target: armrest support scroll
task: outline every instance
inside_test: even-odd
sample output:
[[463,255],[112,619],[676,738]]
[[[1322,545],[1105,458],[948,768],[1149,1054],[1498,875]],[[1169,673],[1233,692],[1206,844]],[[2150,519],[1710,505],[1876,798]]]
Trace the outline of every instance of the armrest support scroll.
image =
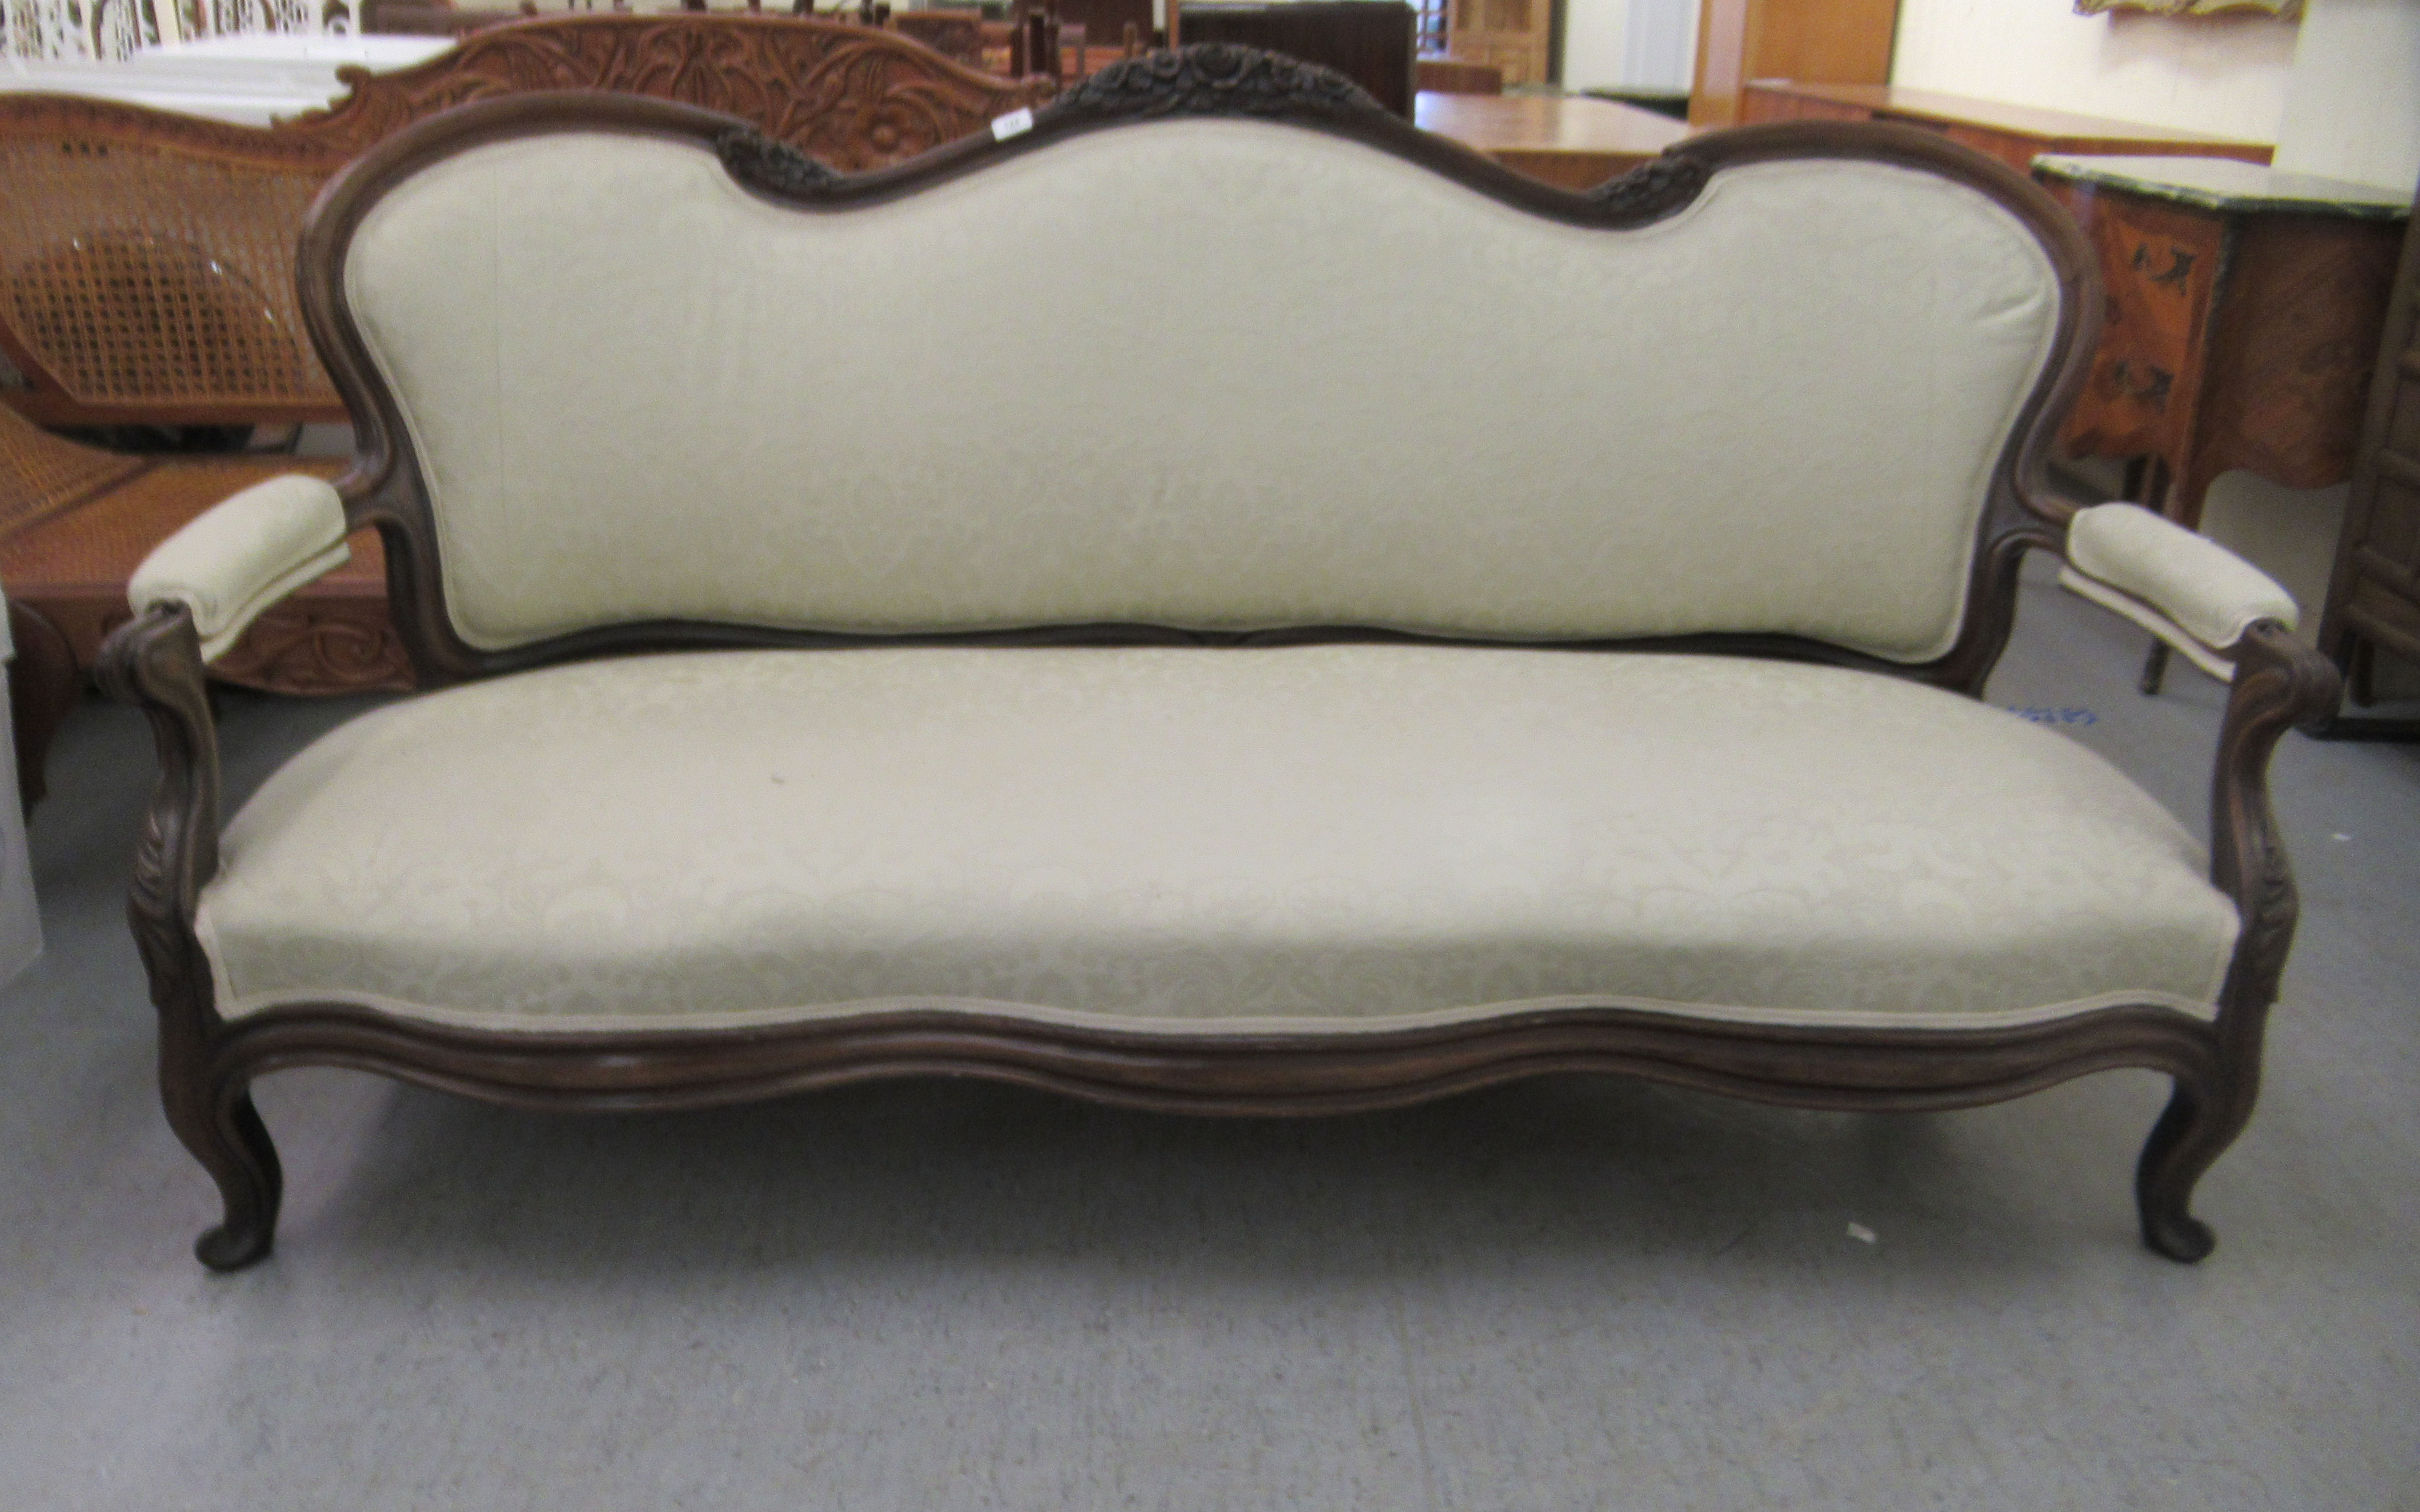
[[2222,681],[2233,676],[2232,650],[2253,625],[2266,619],[2291,631],[2299,613],[2293,599],[2274,581],[2219,544],[2135,505],[2107,504],[2078,510],[2070,522],[2060,585],[2138,623]]
[[182,527],[150,553],[130,580],[129,600],[138,617],[164,603],[182,604],[190,613],[203,662],[211,662],[230,648],[257,616],[284,597],[345,562],[349,556],[344,506],[334,487],[319,477],[296,474],[272,478],[233,494]]
[[221,795],[220,754],[198,638],[190,608],[174,600],[156,604],[108,636],[96,667],[101,686],[115,698],[143,709],[152,728],[161,770],[138,843],[130,888],[129,913],[163,1021],[180,1037],[199,1035],[214,1019],[210,973],[194,929],[199,892],[218,869]]
[[2277,742],[2288,728],[2312,725],[2335,714],[2342,689],[2336,666],[2273,619],[2250,625],[2235,645],[2236,668],[2221,728],[2211,792],[2211,881],[2235,901],[2243,930],[2221,997],[2224,1014],[2264,1008],[2273,1000],[2299,912],[2298,896],[2269,794],[2268,769]]

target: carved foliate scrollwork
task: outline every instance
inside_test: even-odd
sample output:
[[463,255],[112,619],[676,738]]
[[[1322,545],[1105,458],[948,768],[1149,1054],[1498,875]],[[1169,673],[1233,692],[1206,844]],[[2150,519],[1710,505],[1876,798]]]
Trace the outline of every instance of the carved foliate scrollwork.
[[1651,220],[1673,213],[1693,202],[1710,181],[1711,170],[1702,161],[1683,155],[1655,158],[1587,192],[1586,198],[1623,220]]
[[192,923],[200,888],[216,870],[220,798],[219,756],[196,632],[189,610],[164,605],[121,626],[105,641],[96,672],[105,693],[144,711],[152,726],[161,772],[137,848],[130,889],[130,917],[161,1014],[196,1031],[209,1016],[209,977]]
[[998,115],[1044,102],[1056,88],[1047,80],[1009,81],[969,70],[909,39],[866,27],[769,17],[598,15],[506,24],[469,36],[454,50],[416,68],[381,74],[352,67],[339,72],[352,92],[324,111],[307,113],[279,125],[276,132],[359,150],[412,121],[467,101],[536,90],[599,89],[665,99],[741,117],[766,135],[844,171],[861,171],[895,163],[970,133]]
[[2229,1010],[2265,1008],[2274,998],[2298,914],[2298,901],[2288,856],[2273,813],[2266,776],[2275,744],[2288,729],[2324,720],[2337,709],[2342,685],[2335,666],[2273,620],[2252,625],[2234,649],[2237,667],[2221,732],[2212,788],[2211,881],[2235,900],[2243,928],[2226,994]]
[[264,612],[209,668],[213,679],[279,694],[316,696],[380,691],[409,692],[417,685],[411,662],[382,598],[328,600],[291,600]]
[[2215,1237],[2188,1206],[2196,1181],[2240,1133],[2251,1115],[2260,1082],[2265,1021],[2277,992],[2300,913],[2297,891],[2271,803],[2266,776],[2275,744],[2288,729],[2323,720],[2336,709],[2341,685],[2335,666],[2273,619],[2249,626],[2231,651],[2237,665],[2221,730],[2211,792],[2211,882],[2234,901],[2242,925],[2219,1003],[2210,1065],[2177,1074],[2175,1093],[2146,1145],[2136,1177],[2142,1231],[2149,1246],[2179,1261],[2196,1261],[2211,1253]]
[[737,181],[768,194],[791,197],[812,197],[842,182],[842,174],[799,151],[752,130],[733,130],[716,137],[715,148],[720,161]]
[[164,1113],[177,1136],[210,1175],[225,1201],[225,1219],[197,1240],[194,1253],[206,1264],[224,1270],[254,1262],[270,1249],[283,1185],[277,1156],[247,1091],[248,1072],[229,1063],[207,957],[194,927],[200,889],[217,872],[221,781],[217,740],[194,620],[186,606],[158,605],[114,631],[97,667],[105,690],[146,712],[155,735],[161,772],[136,853],[130,893],[130,921],[147,969],[161,1028],[159,1081]]
[[1341,73],[1280,55],[1236,44],[1205,43],[1119,61],[1082,81],[1045,112],[1041,119],[1100,119],[1179,116],[1281,116],[1342,120],[1394,118],[1370,94]]

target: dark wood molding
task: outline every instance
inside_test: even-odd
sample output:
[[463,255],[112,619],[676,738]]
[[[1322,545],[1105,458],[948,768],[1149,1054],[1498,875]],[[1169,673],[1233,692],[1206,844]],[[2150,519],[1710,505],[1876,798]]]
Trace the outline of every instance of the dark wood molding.
[[2197,1079],[2210,1073],[2208,1025],[2171,1007],[2120,1005],[2058,1022],[1978,1029],[1830,1028],[1741,1022],[1609,1005],[1517,1013],[1446,1025],[1342,1033],[1155,1031],[954,1008],[888,1012],[747,1030],[515,1033],[400,1021],[354,1005],[330,1004],[269,1008],[227,1022],[214,1049],[224,1073],[243,1079],[309,1064],[349,1066],[494,1102],[535,1109],[663,1110],[731,1104],[880,1077],[949,1074],[1008,1082],[1140,1110],[1243,1116],[1316,1115],[1404,1106],[1524,1078],[1577,1071],[1618,1074],[1792,1107],[1876,1111],[1948,1110],[2003,1100],[2099,1070],[2133,1066]]
[[[2266,796],[2265,765],[2281,731],[2333,705],[2333,672],[2272,624],[2244,636],[2213,782],[2213,878],[2245,920],[2214,1022],[2154,1004],[2114,1005],[2047,1022],[1960,1029],[1751,1023],[1616,1005],[1522,1011],[1352,1034],[1082,1021],[942,1006],[716,1031],[502,1032],[412,1021],[337,1003],[287,1005],[222,1021],[192,920],[196,892],[215,868],[217,760],[190,616],[154,609],[113,636],[103,664],[109,686],[150,713],[163,771],[138,861],[132,911],[163,1022],[163,1085],[172,1126],[220,1184],[227,1217],[198,1248],[206,1264],[231,1269],[268,1253],[277,1204],[277,1161],[245,1091],[254,1076],[290,1066],[342,1065],[518,1106],[592,1109],[678,1108],[733,1102],[874,1077],[950,1073],[1007,1081],[1130,1106],[1212,1114],[1292,1115],[1392,1106],[1551,1071],[1606,1071],[1801,1107],[1887,1110],[1954,1107],[1998,1100],[2106,1068],[2145,1067],[2171,1076],[2177,1094],[2145,1148],[2137,1177],[2144,1238],[2163,1255],[2195,1260],[2211,1243],[2188,1205],[2194,1184],[2242,1127],[2257,1089],[2259,1034],[2293,930],[2293,890]],[[756,195],[815,214],[901,197],[1077,133],[1176,114],[1258,117],[1365,140],[1526,211],[1613,233],[1671,214],[1729,166],[1831,156],[1922,167],[2009,206],[2041,242],[2064,293],[2053,356],[1993,472],[1962,631],[1946,656],[1904,667],[1806,640],[1757,635],[1618,644],[1823,660],[1978,691],[2009,631],[2023,551],[2059,548],[2072,507],[2041,483],[2049,439],[2090,353],[2100,300],[2088,249],[2050,198],[2007,168],[1921,132],[1821,123],[1745,129],[1684,143],[1625,191],[1591,196],[1555,190],[1435,140],[1295,66],[1230,51],[1140,60],[1039,113],[1030,132],[955,143],[911,165],[863,175],[800,174],[778,151],[738,136],[730,117],[658,101],[593,95],[527,95],[443,116],[381,143],[323,195],[302,240],[304,309],[340,390],[360,421],[360,454],[340,487],[352,522],[382,530],[398,631],[430,680],[478,677],[572,658],[677,646],[892,644],[919,637],[848,637],[675,621],[609,627],[497,654],[471,648],[451,631],[436,569],[434,522],[406,428],[339,296],[351,231],[387,188],[421,165],[488,142],[567,128],[644,133],[714,151]],[[929,639],[978,644],[1109,641],[1228,644],[1411,638],[1347,625],[1226,637],[1109,624]]]

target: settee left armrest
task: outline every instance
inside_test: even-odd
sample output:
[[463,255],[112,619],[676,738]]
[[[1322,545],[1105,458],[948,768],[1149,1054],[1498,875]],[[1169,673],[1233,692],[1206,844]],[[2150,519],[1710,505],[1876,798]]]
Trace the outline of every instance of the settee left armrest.
[[190,609],[205,662],[230,649],[256,616],[283,598],[349,560],[346,516],[338,491],[323,478],[297,474],[272,478],[231,495],[177,531],[147,555],[130,580],[129,601],[137,616],[163,603],[181,603]]
[[2071,520],[2059,581],[2063,586],[2137,623],[2223,682],[2234,673],[2233,649],[2255,623],[2271,620],[2289,631],[2297,624],[2298,609],[2293,598],[2268,575],[2216,542],[2138,506],[2119,503],[2079,508]]

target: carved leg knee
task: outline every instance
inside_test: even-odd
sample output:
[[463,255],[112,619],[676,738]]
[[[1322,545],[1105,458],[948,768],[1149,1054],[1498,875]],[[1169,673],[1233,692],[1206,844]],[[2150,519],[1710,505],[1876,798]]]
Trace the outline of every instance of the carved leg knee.
[[273,1146],[244,1085],[223,1087],[181,1109],[173,1092],[168,1099],[171,1122],[182,1143],[214,1178],[225,1205],[225,1221],[201,1236],[194,1249],[198,1259],[211,1269],[224,1271],[243,1268],[264,1258],[271,1250],[282,1192],[282,1170]]
[[2168,1104],[2147,1140],[2138,1167],[2136,1188],[2142,1234],[2147,1246],[2168,1258],[2187,1263],[2197,1262],[2211,1253],[2216,1241],[2212,1229],[2190,1213],[2190,1202],[2197,1181],[2240,1132],[2250,1111],[2222,1112],[2226,1100],[2180,1080]]

